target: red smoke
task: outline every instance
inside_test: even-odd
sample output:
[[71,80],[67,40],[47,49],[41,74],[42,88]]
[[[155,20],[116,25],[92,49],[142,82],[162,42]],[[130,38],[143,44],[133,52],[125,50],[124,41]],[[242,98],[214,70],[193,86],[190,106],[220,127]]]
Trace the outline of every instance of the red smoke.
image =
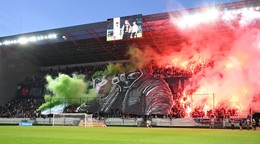
[[[191,102],[191,111],[198,107],[202,108],[202,111],[206,109],[213,109],[213,92],[215,99],[214,107],[217,108],[222,107],[235,109],[239,112],[249,112],[254,95],[255,97],[260,91],[260,26],[259,24],[260,12],[252,10],[242,9],[243,10],[238,10],[222,12],[217,12],[216,10],[204,11],[207,14],[189,14],[188,18],[186,14],[182,16],[174,16],[170,14],[173,27],[179,34],[182,39],[181,44],[177,47],[180,48],[180,52],[167,52],[167,55],[162,56],[156,53],[148,54],[159,66],[171,65],[192,72],[193,74],[185,88],[184,95],[191,91],[193,93],[192,98],[192,103],[189,95],[187,100],[182,103]],[[260,102],[255,104],[259,106]],[[198,67],[202,69],[197,70]]]
[[[172,55],[173,59],[180,67],[185,62],[185,67],[193,71],[193,67],[197,65],[203,66],[208,63],[213,63],[209,66],[204,66],[198,73],[194,73],[190,80],[190,84],[186,85],[185,91],[193,90],[192,107],[193,109],[197,107],[203,107],[206,103],[212,110],[213,106],[213,98],[212,94],[214,93],[215,99],[214,107],[226,107],[239,110],[238,112],[246,111],[248,112],[251,107],[252,100],[255,95],[259,94],[260,90],[260,76],[259,72],[260,68],[260,27],[257,23],[260,16],[259,12],[251,10],[242,10],[240,11],[232,11],[220,13],[214,13],[212,17],[215,17],[214,21],[212,18],[208,22],[206,17],[201,18],[199,22],[194,22],[197,16],[193,16],[193,21],[187,24],[183,23],[181,18],[172,17],[173,24],[177,26],[179,31],[183,37],[185,37],[186,41],[182,43],[182,51],[176,55]],[[206,97],[199,94],[211,94]],[[229,19],[225,16],[229,14]],[[180,20],[182,25],[179,24]]]

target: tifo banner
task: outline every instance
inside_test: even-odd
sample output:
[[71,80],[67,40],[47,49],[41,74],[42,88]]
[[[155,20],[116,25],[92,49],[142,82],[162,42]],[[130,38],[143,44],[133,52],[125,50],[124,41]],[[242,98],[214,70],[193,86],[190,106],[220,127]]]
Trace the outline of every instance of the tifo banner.
[[62,104],[60,105],[54,106],[53,108],[47,109],[42,111],[41,114],[43,115],[54,114],[58,114],[63,113],[64,109],[67,105],[66,104]]
[[122,74],[107,81],[107,83],[102,85],[99,89],[104,93],[106,85],[109,85],[113,84],[110,89],[108,87],[108,94],[104,95],[103,97],[99,97],[99,100],[93,102],[87,105],[83,105],[78,108],[78,112],[86,112],[95,113],[99,112],[104,113],[118,114],[119,113],[139,115],[149,115],[154,114],[165,115],[170,113],[171,109],[175,102],[173,100],[173,96],[169,87],[165,80],[162,78],[154,78],[150,71],[141,70]]

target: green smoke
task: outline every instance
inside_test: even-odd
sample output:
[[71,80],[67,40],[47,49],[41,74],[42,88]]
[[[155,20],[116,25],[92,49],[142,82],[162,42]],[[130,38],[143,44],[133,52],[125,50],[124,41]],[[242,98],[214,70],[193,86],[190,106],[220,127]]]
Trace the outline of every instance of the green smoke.
[[159,57],[160,57],[152,48],[146,47],[146,48],[142,50],[137,48],[133,46],[130,46],[126,54],[127,57],[129,57],[129,63],[125,64],[119,63],[112,64],[114,63],[109,63],[105,71],[99,71],[95,72],[92,78],[94,78],[105,75],[108,76],[116,75],[120,73],[123,73],[145,68],[151,64],[153,60]]
[[149,66],[154,59],[157,59],[161,57],[161,56],[156,53],[158,52],[155,52],[152,48],[146,47],[142,49],[142,50],[135,47],[130,47],[127,53],[127,57],[128,55],[130,59],[130,63],[136,68],[134,69],[142,69],[148,66]]
[[85,83],[83,75],[74,75],[71,77],[67,75],[63,74],[59,74],[54,80],[51,76],[46,76],[47,83],[46,88],[48,90],[53,94],[49,95],[45,95],[44,97],[45,99],[45,103],[40,106],[37,110],[38,111],[48,108],[52,108],[54,106],[61,104],[72,104],[70,105],[80,104],[86,101],[90,101],[96,98],[97,94],[97,93],[94,89],[90,89],[88,83]]
[[92,78],[96,78],[96,77],[105,75],[108,76],[116,75],[118,74],[127,72],[135,70],[135,67],[131,64],[126,64],[118,63],[112,64],[114,63],[109,63],[107,66],[106,70],[102,71],[99,71],[95,72],[93,76],[92,77]]

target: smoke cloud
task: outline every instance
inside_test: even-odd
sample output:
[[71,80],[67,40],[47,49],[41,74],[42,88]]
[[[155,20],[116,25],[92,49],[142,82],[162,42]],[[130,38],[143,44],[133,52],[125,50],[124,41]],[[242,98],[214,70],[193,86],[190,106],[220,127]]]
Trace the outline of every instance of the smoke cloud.
[[[150,48],[142,48],[142,50],[134,48],[129,51],[130,56],[132,61],[134,61],[138,68],[144,67],[152,62],[158,66],[174,66],[189,71],[193,74],[183,92],[193,92],[193,108],[207,104],[212,110],[213,106],[213,92],[215,97],[215,107],[235,108],[239,111],[247,111],[250,109],[253,98],[260,92],[260,72],[260,28],[259,24],[260,12],[252,10],[229,11],[220,13],[215,10],[211,10],[202,15],[197,14],[186,17],[182,16],[170,15],[172,22],[173,28],[178,34],[181,40],[179,45],[170,47],[167,48],[167,54],[162,55],[157,53]],[[195,94],[206,94],[211,95],[206,98]],[[175,52],[176,46],[181,51]]]
[[[260,76],[258,72],[260,69],[260,51],[259,46],[260,28],[257,24],[260,13],[252,10],[243,10],[236,13],[232,12],[226,12],[221,15],[217,15],[216,19],[208,21],[203,21],[196,23],[193,27],[190,25],[184,29],[177,26],[181,36],[185,37],[186,41],[182,43],[182,49],[179,55],[184,57],[183,60],[188,64],[186,68],[192,70],[192,65],[205,65],[212,61],[212,65],[204,68],[199,72],[194,74],[190,80],[190,84],[186,88],[187,91],[194,89],[194,84],[196,88],[194,93],[201,94],[214,93],[215,97],[215,107],[223,107],[234,108],[240,111],[248,111],[255,95],[259,94],[260,90],[260,84],[259,80]],[[204,104],[206,104],[213,108],[212,98],[207,98],[207,101],[203,102],[203,98],[199,96],[194,96],[193,101],[195,107]],[[230,15],[230,17],[227,21],[225,15]]]
[[[147,47],[137,48],[131,47],[128,52],[130,59],[130,64],[114,64],[110,63],[105,71],[99,71],[94,74],[93,78],[103,75],[113,75],[147,67],[151,64],[161,67],[172,66],[191,72],[192,76],[185,88],[184,94],[191,92],[193,93],[192,104],[193,108],[208,105],[212,110],[213,106],[213,92],[215,97],[214,107],[236,108],[239,111],[248,111],[255,95],[259,94],[260,90],[260,28],[259,24],[260,12],[250,10],[230,11],[220,13],[215,10],[211,10],[203,14],[196,14],[192,15],[186,12],[187,17],[183,16],[170,15],[172,23],[172,27],[173,31],[177,32],[180,44],[176,46],[169,46],[163,55],[158,53],[151,48]],[[96,93],[92,91],[88,91],[88,86],[81,78],[68,76],[60,74],[58,78],[52,79],[49,75],[47,78],[48,84],[46,88],[54,94],[45,96],[46,102],[38,109],[43,109],[55,103],[62,103],[60,99],[71,98],[73,99],[66,101],[71,104],[76,103],[73,98],[90,98],[95,97]],[[198,94],[205,94],[210,96],[206,97]]]
[[116,75],[120,73],[123,73],[131,71],[136,70],[136,66],[135,68],[132,63],[124,63],[126,64],[121,63],[117,63],[113,64],[114,63],[110,63],[106,66],[108,67],[103,71],[99,71],[95,72],[93,76],[92,77],[92,78],[96,78],[96,77],[105,75],[107,76],[111,76]]
[[90,101],[96,98],[97,94],[98,93],[94,90],[96,89],[91,89],[89,88],[89,84],[84,81],[84,76],[82,75],[74,75],[71,77],[65,74],[59,74],[57,78],[53,78],[50,76],[46,76],[47,83],[46,88],[46,90],[50,91],[52,93],[49,95],[45,95],[45,103],[40,106],[37,110],[38,111],[48,108],[52,108],[54,106],[61,104],[72,104],[72,105],[76,104],[80,104],[86,101]]

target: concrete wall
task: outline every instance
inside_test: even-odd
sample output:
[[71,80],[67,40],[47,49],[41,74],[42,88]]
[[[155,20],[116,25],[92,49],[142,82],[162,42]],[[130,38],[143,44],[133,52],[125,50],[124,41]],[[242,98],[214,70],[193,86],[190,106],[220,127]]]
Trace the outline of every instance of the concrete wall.
[[19,81],[23,80],[26,76],[30,76],[39,72],[40,68],[40,64],[34,57],[27,54],[23,50],[23,48],[14,49],[12,48],[1,48],[0,51],[0,106],[4,105],[9,101],[14,98],[16,94],[17,84]]

